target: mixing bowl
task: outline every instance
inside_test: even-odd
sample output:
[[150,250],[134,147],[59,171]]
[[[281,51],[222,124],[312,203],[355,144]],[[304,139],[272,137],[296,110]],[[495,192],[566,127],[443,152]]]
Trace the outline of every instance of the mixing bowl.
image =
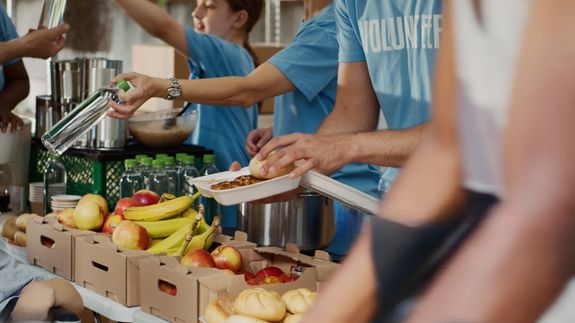
[[189,111],[187,115],[178,116],[182,109],[171,109],[169,110],[151,113],[147,113],[134,116],[128,119],[127,125],[130,132],[138,141],[147,146],[154,147],[161,147],[176,146],[185,141],[195,128],[198,118],[198,114],[197,110]]

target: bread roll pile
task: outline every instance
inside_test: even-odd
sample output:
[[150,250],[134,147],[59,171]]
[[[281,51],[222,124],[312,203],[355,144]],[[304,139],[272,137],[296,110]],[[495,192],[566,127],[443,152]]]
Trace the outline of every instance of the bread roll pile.
[[298,289],[287,292],[282,296],[273,291],[267,291],[261,288],[246,289],[234,300],[228,297],[219,297],[208,305],[205,311],[206,320],[210,323],[260,323],[273,322],[296,323],[300,322],[303,318],[304,314],[310,309],[315,299],[317,294],[305,288]]
[[21,246],[25,247],[27,243],[26,235],[27,221],[38,215],[34,214],[25,213],[18,216],[8,216],[3,223],[1,232],[2,236],[8,239],[8,242]]

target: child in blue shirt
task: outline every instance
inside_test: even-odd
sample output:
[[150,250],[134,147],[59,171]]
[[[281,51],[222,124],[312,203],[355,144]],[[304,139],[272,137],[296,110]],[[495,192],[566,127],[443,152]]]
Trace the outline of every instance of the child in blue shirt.
[[[264,0],[197,0],[197,6],[192,14],[194,22],[193,28],[183,26],[156,5],[148,1],[132,0],[115,0],[119,5],[139,24],[150,34],[161,39],[187,57],[191,73],[190,79],[209,78],[228,76],[244,76],[250,73],[256,65],[255,55],[249,44],[249,33],[258,20],[264,4]],[[236,159],[246,165],[250,161],[247,153],[242,149],[244,141],[250,131],[256,128],[258,111],[256,104],[247,109],[238,106],[230,105],[224,109],[206,104],[200,104],[193,102],[186,107],[187,110],[198,109],[199,117],[197,126],[188,142],[204,146],[215,151],[216,157],[216,164],[219,169],[225,169]],[[110,116],[121,118],[126,118],[132,115],[115,113]],[[166,98],[168,85],[160,96]]]

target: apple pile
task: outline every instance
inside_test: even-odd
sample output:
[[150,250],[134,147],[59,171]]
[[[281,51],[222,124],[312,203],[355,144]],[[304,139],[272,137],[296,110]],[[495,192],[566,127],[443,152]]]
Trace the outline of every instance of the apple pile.
[[278,267],[272,266],[261,269],[255,275],[247,271],[241,271],[242,267],[242,261],[241,254],[238,249],[233,246],[223,244],[219,246],[210,253],[203,249],[198,249],[190,251],[181,258],[180,263],[185,266],[189,267],[216,268],[225,270],[231,274],[240,274],[244,276],[246,283],[252,286],[261,285],[266,285],[278,283],[286,283],[294,281],[298,279],[299,275],[292,273],[286,273]]

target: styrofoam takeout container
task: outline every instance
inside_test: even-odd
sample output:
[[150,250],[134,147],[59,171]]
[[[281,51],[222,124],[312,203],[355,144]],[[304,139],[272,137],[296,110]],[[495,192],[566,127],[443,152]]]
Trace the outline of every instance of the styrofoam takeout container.
[[250,175],[249,167],[245,167],[237,171],[228,171],[196,178],[191,181],[204,197],[213,198],[222,205],[232,205],[261,199],[290,191],[295,189],[299,186],[300,178],[290,178],[289,175],[286,175],[254,184],[241,187],[224,190],[214,190],[209,187],[214,184],[224,181],[229,181],[239,176]]

